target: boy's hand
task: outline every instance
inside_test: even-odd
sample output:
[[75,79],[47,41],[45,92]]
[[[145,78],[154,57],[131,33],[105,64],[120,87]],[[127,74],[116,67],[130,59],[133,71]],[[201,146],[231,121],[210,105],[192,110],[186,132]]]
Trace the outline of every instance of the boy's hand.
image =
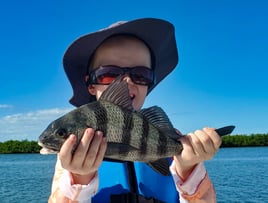
[[181,136],[180,140],[183,146],[183,150],[181,154],[174,157],[175,164],[177,173],[183,179],[181,180],[186,180],[191,173],[194,168],[197,164],[210,159],[215,155],[219,148],[221,144],[221,137],[216,133],[214,128],[203,128],[203,130],[197,130],[193,133],[190,133],[186,136]]
[[95,131],[91,128],[86,129],[82,138],[75,152],[72,154],[73,147],[76,142],[76,136],[72,135],[66,140],[61,149],[59,153],[59,157],[61,161],[62,167],[72,173],[74,182],[71,184],[79,184],[86,185],[93,179],[97,172],[102,162],[107,146],[107,142],[105,137],[103,137],[103,133],[99,131]]

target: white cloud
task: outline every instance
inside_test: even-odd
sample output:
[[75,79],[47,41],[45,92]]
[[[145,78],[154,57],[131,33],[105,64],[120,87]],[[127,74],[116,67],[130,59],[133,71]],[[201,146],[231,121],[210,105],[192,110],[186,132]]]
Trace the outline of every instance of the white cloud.
[[68,112],[72,110],[71,108],[62,109],[58,108],[53,108],[55,109],[49,109],[34,111],[26,113],[22,113],[9,115],[2,117],[0,117],[0,141],[4,141],[13,139],[14,140],[21,140],[25,139],[32,140],[37,140],[42,131],[46,128],[49,123],[59,117]]
[[0,104],[0,109],[3,108],[1,109],[8,108],[12,108],[14,106],[5,104]]

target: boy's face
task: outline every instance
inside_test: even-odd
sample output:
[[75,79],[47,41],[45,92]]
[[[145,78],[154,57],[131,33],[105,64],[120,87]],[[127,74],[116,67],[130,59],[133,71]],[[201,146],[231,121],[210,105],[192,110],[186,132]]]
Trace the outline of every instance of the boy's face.
[[[121,67],[129,67],[142,66],[151,67],[151,59],[150,52],[148,48],[144,43],[139,40],[135,38],[131,37],[117,36],[119,37],[114,37],[109,39],[102,44],[96,51],[91,63],[91,67],[94,69],[106,65],[113,65]],[[132,99],[132,104],[134,109],[137,110],[141,108],[144,102],[148,90],[148,86],[138,85],[133,82],[130,77],[127,76],[123,79],[128,82],[129,93]],[[97,85],[93,84],[88,87],[89,93],[96,96],[97,100],[105,89],[109,86],[107,85]]]

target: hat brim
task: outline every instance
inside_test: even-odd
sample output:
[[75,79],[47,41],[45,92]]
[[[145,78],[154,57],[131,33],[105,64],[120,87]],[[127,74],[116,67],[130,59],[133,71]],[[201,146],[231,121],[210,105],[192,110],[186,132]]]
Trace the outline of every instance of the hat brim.
[[83,36],[74,41],[68,48],[65,53],[63,59],[63,63],[65,71],[73,89],[73,96],[70,100],[70,103],[77,107],[95,100],[95,97],[91,95],[88,91],[85,80],[85,76],[86,76],[90,58],[97,48],[103,41],[111,36],[119,34],[128,34],[133,35],[145,42],[152,52],[154,56],[154,60],[155,84],[148,89],[148,93],[163,79],[175,68],[178,62],[178,55],[176,41],[175,39],[174,26],[170,23],[164,20],[152,18],[145,18],[131,21],[125,23]]

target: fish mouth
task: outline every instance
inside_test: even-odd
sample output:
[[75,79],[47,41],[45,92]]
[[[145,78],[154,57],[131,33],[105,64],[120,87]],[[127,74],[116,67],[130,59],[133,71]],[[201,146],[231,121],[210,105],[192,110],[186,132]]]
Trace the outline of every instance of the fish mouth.
[[57,151],[56,150],[51,148],[46,148],[48,147],[43,144],[44,143],[38,142],[38,145],[42,147],[40,151],[40,154],[44,155],[51,154],[55,154],[59,152]]

